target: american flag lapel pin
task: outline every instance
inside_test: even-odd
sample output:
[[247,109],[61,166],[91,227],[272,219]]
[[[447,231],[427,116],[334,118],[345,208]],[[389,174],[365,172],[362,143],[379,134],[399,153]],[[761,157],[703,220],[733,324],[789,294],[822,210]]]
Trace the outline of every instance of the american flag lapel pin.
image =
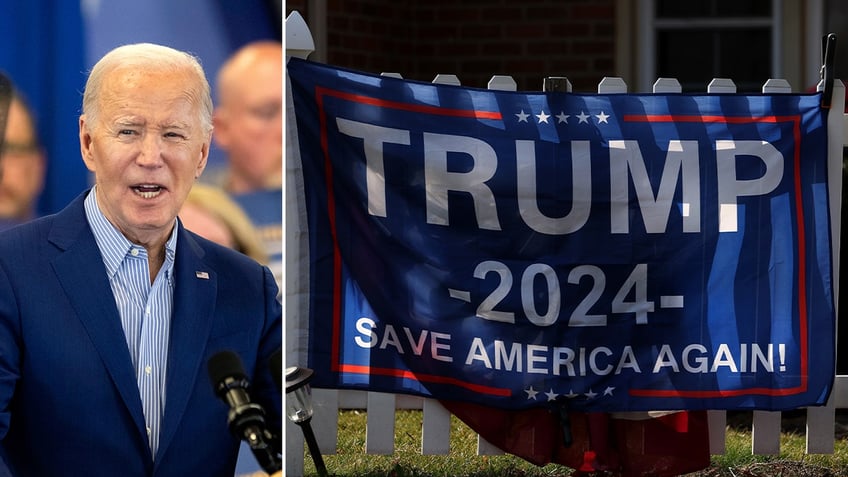
[[209,275],[208,272],[202,271],[196,271],[196,277],[200,279],[204,279],[208,280],[209,279]]

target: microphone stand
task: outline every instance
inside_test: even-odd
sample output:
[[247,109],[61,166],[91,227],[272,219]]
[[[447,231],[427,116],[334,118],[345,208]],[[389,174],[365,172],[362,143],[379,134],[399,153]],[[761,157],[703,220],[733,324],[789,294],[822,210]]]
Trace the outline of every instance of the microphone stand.
[[[232,432],[247,443],[260,466],[264,471],[270,474],[277,471],[282,470],[281,445],[281,440],[278,436],[274,436],[265,426],[264,411],[257,403],[247,403],[231,409],[229,415],[229,426]],[[241,435],[238,434],[241,429]]]

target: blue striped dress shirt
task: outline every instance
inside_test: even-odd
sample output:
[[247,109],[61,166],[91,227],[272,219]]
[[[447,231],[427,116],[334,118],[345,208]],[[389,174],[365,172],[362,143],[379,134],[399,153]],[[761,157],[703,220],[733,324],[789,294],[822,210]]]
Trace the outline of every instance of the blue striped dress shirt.
[[177,236],[176,222],[170,237],[166,244],[166,259],[152,284],[149,277],[148,256],[144,248],[131,242],[107,220],[97,204],[95,186],[85,200],[85,212],[103,259],[120,316],[132,361],[136,374],[152,456],[156,455],[161,420],[164,412],[167,355],[174,288],[173,269]]

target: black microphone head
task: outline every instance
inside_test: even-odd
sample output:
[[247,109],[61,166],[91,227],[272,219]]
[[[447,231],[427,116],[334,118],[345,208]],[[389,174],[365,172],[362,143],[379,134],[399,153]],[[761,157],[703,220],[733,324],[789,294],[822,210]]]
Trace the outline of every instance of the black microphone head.
[[221,351],[212,356],[207,363],[210,380],[216,394],[220,394],[228,389],[227,381],[246,382],[247,378],[241,359],[238,355],[230,351]]

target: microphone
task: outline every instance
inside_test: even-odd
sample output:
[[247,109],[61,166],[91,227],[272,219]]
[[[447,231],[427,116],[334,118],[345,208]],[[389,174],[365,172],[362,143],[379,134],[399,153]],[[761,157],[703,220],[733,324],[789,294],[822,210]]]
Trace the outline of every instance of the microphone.
[[247,443],[262,469],[269,474],[282,470],[282,460],[279,447],[274,448],[275,438],[267,428],[265,420],[265,410],[258,404],[252,403],[248,393],[249,383],[240,358],[235,353],[228,351],[221,351],[212,356],[207,363],[209,375],[215,394],[227,403],[230,408],[228,415],[228,427],[235,436]]

